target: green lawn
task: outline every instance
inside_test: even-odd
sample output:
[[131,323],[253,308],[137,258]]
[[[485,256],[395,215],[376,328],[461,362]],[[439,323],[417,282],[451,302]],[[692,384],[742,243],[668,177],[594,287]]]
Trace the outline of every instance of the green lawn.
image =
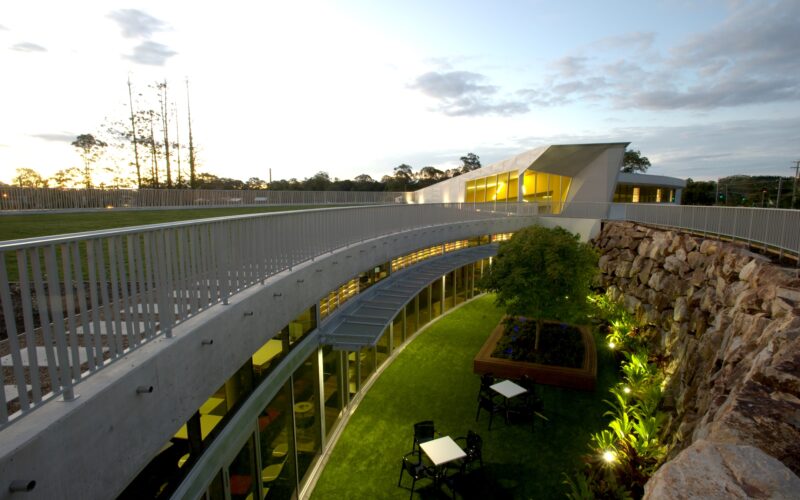
[[[413,422],[432,419],[441,435],[464,436],[469,428],[479,433],[484,439],[484,469],[473,475],[474,484],[466,498],[564,498],[563,472],[571,472],[580,466],[580,456],[588,451],[589,435],[606,427],[604,399],[608,399],[608,389],[616,378],[613,362],[608,356],[599,354],[598,388],[592,393],[541,386],[540,391],[550,421],[532,431],[529,425],[507,425],[496,415],[492,430],[488,431],[488,414],[482,412],[480,421],[475,423],[476,399],[480,383],[478,376],[472,373],[472,359],[502,316],[502,311],[495,307],[492,296],[485,296],[475,300],[440,320],[416,337],[379,378],[360,404],[338,442],[312,496],[316,500],[339,498],[361,499],[408,498],[411,478],[404,475],[404,488],[397,488],[401,457],[412,449]],[[422,499],[441,496],[425,480],[418,483]]]
[[322,208],[321,206],[300,206],[213,208],[152,210],[115,210],[74,213],[56,213],[21,215],[0,215],[0,241],[61,234],[108,229],[113,228],[151,224],[245,214],[318,208]]

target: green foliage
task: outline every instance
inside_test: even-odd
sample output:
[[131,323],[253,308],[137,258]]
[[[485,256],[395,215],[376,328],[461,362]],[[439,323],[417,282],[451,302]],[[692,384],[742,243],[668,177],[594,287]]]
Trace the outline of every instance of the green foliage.
[[639,150],[626,150],[624,154],[622,172],[631,173],[639,172],[644,173],[651,166],[651,162],[646,156],[642,156]]
[[590,245],[580,242],[578,237],[559,227],[552,229],[536,226],[531,226],[515,233],[511,239],[502,243],[490,272],[481,279],[480,287],[496,292],[498,304],[512,316],[523,316],[539,319],[552,319],[564,322],[581,322],[588,311],[587,299],[592,281],[597,271],[597,255]]
[[591,484],[588,477],[583,474],[574,474],[572,477],[563,472],[565,479],[562,483],[569,487],[569,492],[567,492],[566,497],[570,500],[592,500],[596,498],[592,490]]
[[469,153],[460,158],[462,165],[460,173],[465,173],[481,168],[481,163],[478,155],[476,155],[473,153]]
[[608,428],[592,435],[590,443],[591,453],[585,457],[586,467],[576,478],[566,482],[570,487],[573,498],[623,498],[640,497],[645,483],[664,459],[667,450],[660,438],[665,415],[658,412],[663,377],[655,364],[651,362],[644,346],[646,342],[632,318],[606,295],[596,295],[590,298],[596,320],[607,322],[608,330],[607,340],[616,344],[616,349],[624,355],[620,370],[622,381],[609,390],[613,398],[605,401],[611,408],[605,415],[611,417]]

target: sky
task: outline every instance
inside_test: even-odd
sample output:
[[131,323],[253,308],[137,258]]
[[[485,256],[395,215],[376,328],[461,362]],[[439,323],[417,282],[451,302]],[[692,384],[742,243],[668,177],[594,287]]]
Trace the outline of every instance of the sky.
[[[323,171],[341,180],[365,173],[379,179],[401,163],[445,169],[460,165],[459,158],[472,151],[487,165],[545,144],[628,142],[653,162],[648,173],[703,180],[733,175],[794,175],[793,162],[800,159],[800,1],[676,0],[621,1],[449,0],[306,0],[302,2],[74,1],[46,1],[0,3],[0,180],[10,182],[18,168],[32,168],[45,176],[82,163],[72,143],[80,133],[100,136],[108,124],[128,117],[127,78],[140,96],[135,108],[158,107],[149,85],[166,80],[180,129],[169,132],[186,143],[186,78],[190,86],[192,126],[201,172],[244,180],[249,178],[302,179]],[[126,164],[119,151],[110,151],[97,165]]]

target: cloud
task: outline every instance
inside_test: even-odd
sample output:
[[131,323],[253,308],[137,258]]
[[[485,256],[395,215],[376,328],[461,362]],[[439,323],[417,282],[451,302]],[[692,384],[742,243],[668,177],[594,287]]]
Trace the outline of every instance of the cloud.
[[106,16],[117,22],[122,30],[122,35],[126,38],[133,38],[148,39],[155,33],[166,29],[166,23],[142,11],[135,9],[120,9],[110,13]]
[[9,28],[5,27],[7,26],[1,25],[0,26],[0,31],[9,31]]
[[36,138],[48,141],[57,142],[63,142],[70,143],[76,140],[77,134],[67,133],[41,133],[39,134],[31,134],[31,136]]
[[484,75],[465,71],[454,71],[449,73],[429,72],[418,77],[412,87],[420,90],[425,94],[435,98],[443,99],[448,98],[458,98],[466,94],[491,94],[496,92],[496,86],[480,85],[477,83],[485,79]]
[[655,38],[655,34],[651,32],[633,32],[620,35],[607,37],[599,40],[592,45],[597,49],[616,49],[621,48],[645,51],[651,49]]
[[566,56],[557,60],[552,63],[552,67],[555,69],[559,76],[566,78],[572,78],[584,74],[586,70],[586,65],[588,61],[588,58],[579,56]]
[[46,48],[37,44],[29,42],[20,42],[10,47],[11,50],[22,52],[46,52],[47,50]]
[[633,53],[621,56],[612,62],[578,55],[568,55],[551,63],[552,73],[540,84],[524,91],[530,105],[546,107],[582,100],[601,100],[616,108],[655,110],[707,110],[768,103],[800,101],[800,47],[800,3],[795,0],[778,0],[773,2],[733,3],[733,10],[725,20],[710,29],[687,38],[665,51],[663,56],[653,50],[654,34],[636,32],[598,40],[592,47],[626,50]]
[[133,49],[133,54],[129,55],[123,55],[123,57],[139,64],[157,66],[163,66],[167,59],[178,53],[163,44],[151,41],[144,41]]
[[424,94],[438,101],[437,111],[449,116],[469,116],[494,115],[508,116],[527,112],[529,108],[526,102],[517,100],[499,99],[495,97],[499,90],[497,86],[483,84],[487,77],[478,73],[463,71],[440,72],[432,71],[419,76],[409,87],[418,90]]

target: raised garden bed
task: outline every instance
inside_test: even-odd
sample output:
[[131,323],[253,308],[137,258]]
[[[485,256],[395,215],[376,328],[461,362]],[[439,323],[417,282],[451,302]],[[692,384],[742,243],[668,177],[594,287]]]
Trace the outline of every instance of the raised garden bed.
[[[474,359],[473,364],[473,371],[478,374],[491,373],[498,377],[516,379],[526,375],[536,383],[583,390],[594,390],[597,376],[597,368],[596,349],[593,336],[588,328],[584,326],[574,326],[580,333],[584,348],[583,357],[579,367],[570,367],[500,358],[492,356],[505,333],[505,323],[501,322],[495,328]],[[561,324],[553,322],[544,322],[548,329],[559,329]],[[540,339],[540,347],[544,347],[544,343]],[[509,345],[505,340],[503,345]]]

